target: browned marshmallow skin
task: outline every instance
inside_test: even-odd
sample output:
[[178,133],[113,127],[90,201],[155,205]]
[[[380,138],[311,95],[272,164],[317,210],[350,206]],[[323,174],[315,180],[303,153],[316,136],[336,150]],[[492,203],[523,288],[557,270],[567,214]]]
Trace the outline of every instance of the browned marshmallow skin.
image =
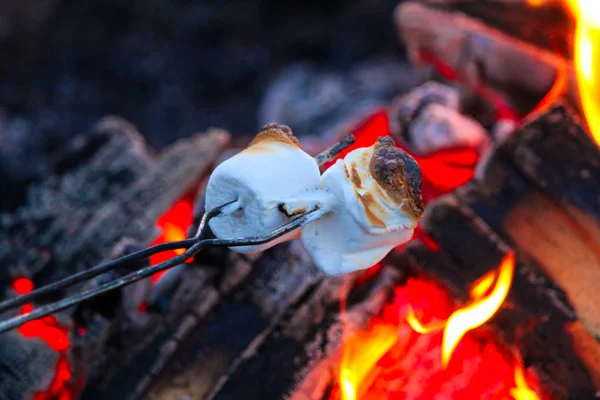
[[417,219],[421,216],[424,210],[421,197],[421,171],[417,162],[407,153],[401,149],[395,147],[393,140],[389,137],[383,137],[378,139],[369,166],[370,173],[376,181],[394,201],[402,206],[403,211]]
[[264,126],[251,142],[248,147],[251,147],[257,144],[277,142],[289,145],[301,149],[301,148],[297,139],[293,134],[292,130],[288,126],[276,123],[269,123]]

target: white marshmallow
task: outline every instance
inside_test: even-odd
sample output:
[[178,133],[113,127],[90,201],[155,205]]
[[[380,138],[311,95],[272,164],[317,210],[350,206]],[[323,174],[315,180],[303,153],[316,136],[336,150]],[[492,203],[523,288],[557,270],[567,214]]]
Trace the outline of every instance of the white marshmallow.
[[321,188],[333,194],[336,200],[330,213],[308,224],[303,228],[301,237],[306,249],[317,266],[327,274],[334,275],[368,268],[380,261],[390,250],[410,239],[423,211],[420,194],[421,182],[420,166],[407,153],[395,147],[391,138],[381,138],[373,146],[352,151],[343,160],[339,160],[325,172],[321,178]]
[[[319,196],[315,191],[319,184],[320,174],[319,168],[315,160],[301,149],[289,128],[283,125],[269,124],[258,134],[249,147],[217,166],[210,177],[206,191],[206,209],[208,210],[237,199],[237,202],[226,208],[223,214],[211,219],[209,223],[210,227],[217,238],[226,239],[257,236],[266,234],[290,221],[291,216],[304,212],[311,203],[312,196]],[[232,247],[232,250],[245,253],[261,251],[299,235],[300,231],[296,230],[271,242],[256,246]]]

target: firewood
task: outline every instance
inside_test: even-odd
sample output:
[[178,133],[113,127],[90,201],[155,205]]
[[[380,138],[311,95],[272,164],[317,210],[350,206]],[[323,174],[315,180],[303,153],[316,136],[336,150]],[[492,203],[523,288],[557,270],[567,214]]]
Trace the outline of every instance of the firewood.
[[[398,6],[395,12],[395,19],[401,40],[406,44],[411,60],[419,65],[423,51],[431,54],[437,59],[457,71],[472,71],[466,78],[468,82],[482,83],[504,94],[510,105],[521,114],[525,114],[532,110],[553,86],[558,77],[563,74],[565,81],[564,97],[573,105],[580,106],[575,75],[572,64],[561,57],[520,40],[511,37],[496,29],[490,27],[478,20],[456,11],[447,11],[409,1]],[[468,66],[478,65],[474,70]]]
[[[522,240],[515,237],[509,244],[518,251],[518,262],[510,293],[503,306],[488,324],[507,345],[516,347],[528,366],[532,367],[553,399],[568,399],[579,396],[594,396],[596,389],[586,359],[580,357],[567,328],[576,322],[576,314],[565,294],[535,257],[531,257],[521,246]],[[407,248],[407,255],[416,268],[440,276],[451,277],[440,279],[446,282],[454,282],[454,291],[460,292],[465,297],[470,283],[488,271],[497,267],[502,256],[510,247],[475,213],[454,195],[448,195],[430,204],[422,223],[429,234],[440,246],[440,252],[452,262],[443,262],[443,258],[429,256],[430,250],[416,242]],[[540,231],[527,234],[543,235]]]
[[572,58],[572,45],[571,40],[574,29],[574,23],[565,6],[559,2],[547,2],[533,7],[530,0],[428,0],[428,6],[444,10],[458,11],[481,21],[487,25],[504,33],[558,55],[563,58],[568,59]]
[[[535,321],[534,331],[523,336],[521,340],[532,345],[521,345],[521,352],[526,356],[549,337],[564,345],[562,355],[542,356],[543,362],[534,360],[534,364],[544,366],[546,376],[558,382],[570,382],[565,393],[573,395],[586,386],[585,382],[576,380],[580,373],[587,374],[578,367],[575,373],[564,373],[558,356],[584,364],[596,383],[599,377],[593,356],[600,346],[593,338],[599,336],[600,310],[597,305],[600,257],[598,250],[599,190],[598,182],[600,159],[598,148],[568,108],[559,104],[549,109],[541,116],[512,133],[482,164],[475,180],[456,190],[454,194],[431,205],[424,218],[424,225],[452,261],[463,267],[451,272],[461,277],[454,282],[471,282],[499,261],[501,247],[508,245],[519,252],[521,265],[513,285],[519,289],[511,291],[507,303],[515,306],[500,331],[504,333],[520,323],[525,324],[528,319]],[[588,350],[584,355],[573,340],[585,342]],[[584,325],[588,332],[586,340],[578,338]],[[500,247],[494,251],[496,241]]]
[[585,128],[584,124],[571,108],[559,102],[542,115],[510,135],[500,149],[513,161],[515,165],[532,184],[546,193],[566,211],[595,242],[592,246],[600,247],[600,150]]
[[385,267],[374,280],[363,286],[357,284],[357,278],[361,275],[353,274],[326,278],[307,295],[302,303],[290,311],[288,316],[279,322],[270,336],[263,341],[243,361],[208,398],[216,400],[233,398],[256,399],[286,398],[301,399],[303,393],[313,393],[312,399],[323,399],[329,385],[335,383],[336,375],[331,375],[332,370],[338,368],[343,328],[340,311],[340,297],[348,294],[347,310],[344,316],[345,323],[355,328],[362,328],[373,316],[377,315],[392,293],[394,285],[398,283],[402,275],[399,271],[391,267]]
[[[281,244],[266,251],[256,261],[247,261],[247,267],[240,265],[240,279],[235,278],[238,286],[232,289],[229,283],[218,285],[221,299],[217,308],[209,314],[209,318],[205,315],[199,324],[178,340],[178,347],[161,374],[153,376],[154,384],[148,379],[148,393],[158,399],[167,399],[175,395],[185,395],[195,398],[203,398],[216,387],[226,381],[228,376],[236,371],[245,360],[253,355],[256,349],[271,336],[273,331],[288,309],[298,302],[322,279],[322,275],[315,267],[299,241]],[[227,269],[223,274],[223,278],[229,280]]]

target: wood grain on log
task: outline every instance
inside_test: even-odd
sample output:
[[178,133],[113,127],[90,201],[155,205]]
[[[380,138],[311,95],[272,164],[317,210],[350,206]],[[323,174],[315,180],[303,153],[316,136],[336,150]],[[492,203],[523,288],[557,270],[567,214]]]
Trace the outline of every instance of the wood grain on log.
[[559,102],[550,108],[541,116],[510,135],[500,148],[531,183],[552,197],[596,242],[596,246],[600,246],[600,149],[585,129],[585,125],[577,115],[567,106]]

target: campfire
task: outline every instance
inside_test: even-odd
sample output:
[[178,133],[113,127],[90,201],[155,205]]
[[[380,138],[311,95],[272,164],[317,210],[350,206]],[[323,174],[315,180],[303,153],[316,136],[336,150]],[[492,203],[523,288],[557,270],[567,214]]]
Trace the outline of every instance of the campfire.
[[[233,138],[223,130],[211,129],[154,154],[134,127],[118,117],[106,117],[55,155],[52,180],[32,183],[27,200],[17,211],[0,215],[3,244],[0,255],[5,264],[0,280],[7,289],[0,305],[0,366],[6,379],[0,383],[0,398],[47,400],[104,399],[287,399],[299,400],[478,399],[555,400],[596,398],[600,388],[600,240],[600,108],[599,87],[600,4],[593,0],[402,1],[395,10],[394,21],[413,67],[422,73],[407,91],[353,119],[342,121],[325,135],[296,137],[284,118],[307,111],[292,101],[278,123],[269,123],[254,137]],[[539,22],[543,34],[532,32],[523,21]],[[273,97],[288,105],[282,93]]]

